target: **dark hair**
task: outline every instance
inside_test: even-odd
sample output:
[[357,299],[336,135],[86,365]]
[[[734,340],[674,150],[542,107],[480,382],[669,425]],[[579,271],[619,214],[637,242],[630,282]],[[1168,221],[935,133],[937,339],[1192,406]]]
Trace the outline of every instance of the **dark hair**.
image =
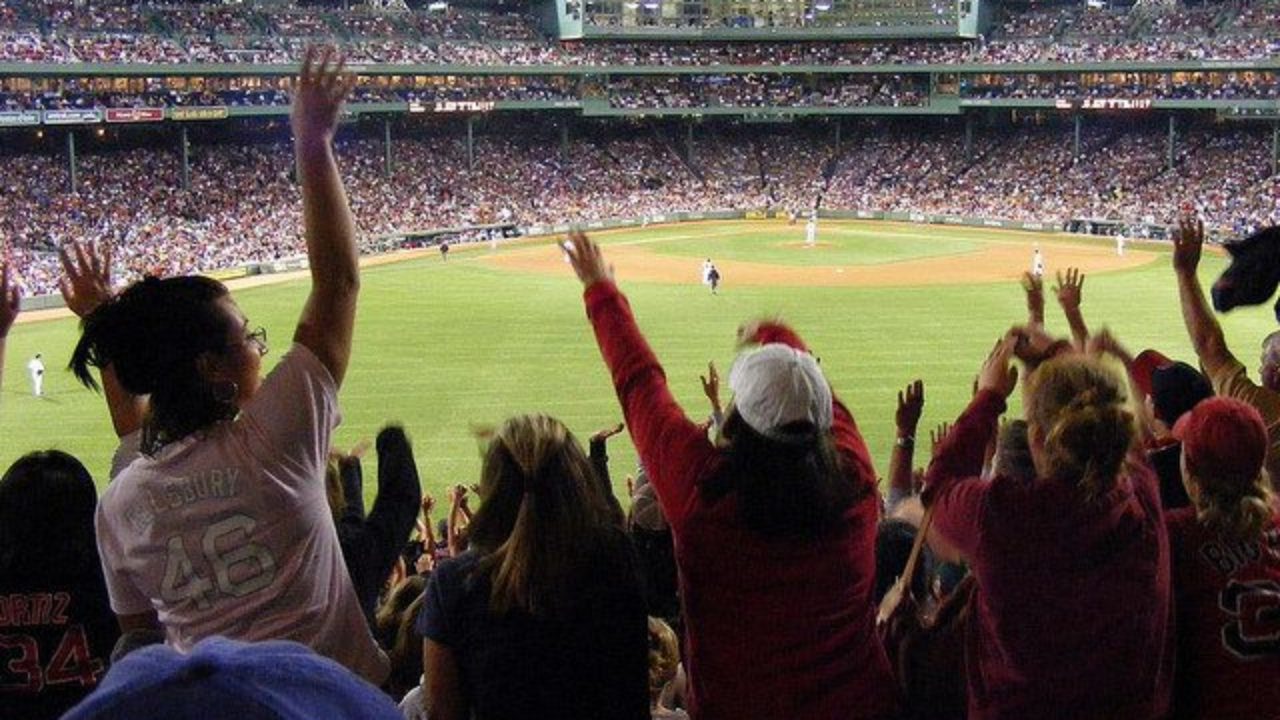
[[[742,519],[748,528],[759,534],[808,539],[815,539],[840,524],[845,513],[858,498],[857,490],[847,477],[845,465],[835,446],[831,433],[809,433],[809,440],[797,443],[784,443],[769,439],[752,429],[734,409],[725,420],[721,435],[729,442],[720,471],[703,483],[703,488],[712,502],[735,492]],[[803,436],[804,428],[783,426],[788,435]]]
[[82,463],[69,454],[56,450],[29,453],[16,461],[0,479],[0,577],[60,574],[76,575],[99,568],[94,526],[97,497],[93,479]]
[[69,367],[84,386],[97,389],[90,367],[112,367],[123,388],[133,395],[150,395],[149,410],[143,429],[142,448],[147,454],[238,412],[233,400],[216,391],[200,372],[199,361],[203,354],[224,352],[228,330],[225,319],[216,309],[213,303],[229,294],[221,282],[196,275],[161,279],[149,277],[134,284],[84,317],[81,337],[73,353]]
[[510,418],[496,433],[485,455],[480,486],[483,501],[468,527],[469,545],[481,555],[480,569],[491,582],[490,610],[497,616],[516,609],[539,615],[558,614],[573,606],[580,583],[602,551],[617,544],[608,540],[611,521],[610,510],[594,481],[592,465],[571,432],[559,420],[543,415],[527,415]]

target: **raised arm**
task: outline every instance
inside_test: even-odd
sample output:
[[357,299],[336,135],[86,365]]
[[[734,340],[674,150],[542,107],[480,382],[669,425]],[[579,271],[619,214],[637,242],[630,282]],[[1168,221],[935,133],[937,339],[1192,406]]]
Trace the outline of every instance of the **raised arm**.
[[2,381],[6,340],[9,331],[18,315],[20,306],[20,293],[16,283],[12,282],[9,265],[0,265],[0,388],[2,388]]
[[996,432],[998,418],[1005,409],[1007,398],[1017,384],[1017,370],[1011,365],[1017,336],[1012,332],[997,343],[984,363],[978,378],[978,389],[971,402],[939,444],[926,476],[922,498],[925,505],[935,507],[934,522],[937,529],[963,553],[971,552],[978,542],[982,512],[990,483],[976,479],[982,469],[985,449]]
[[576,274],[583,283],[586,309],[623,410],[624,419],[670,523],[678,527],[692,508],[696,491],[692,479],[702,467],[718,454],[700,427],[688,419],[670,392],[663,369],[638,327],[626,301],[613,282],[611,269],[606,264],[598,246],[581,233],[573,233],[566,248]]
[[1043,283],[1042,278],[1029,272],[1024,272],[1021,279],[1021,284],[1025,292],[1029,324],[1044,325],[1044,306]]
[[1177,279],[1182,315],[1194,349],[1205,372],[1211,378],[1217,377],[1226,368],[1235,364],[1236,360],[1227,348],[1222,330],[1205,296],[1197,274],[1204,238],[1203,222],[1188,217],[1181,220],[1178,229],[1173,236],[1174,247],[1173,264]]
[[589,459],[596,475],[596,479],[600,484],[599,488],[613,518],[620,527],[625,527],[626,517],[624,512],[613,491],[608,465],[607,443],[609,438],[622,432],[626,428],[622,422],[612,426],[601,429],[592,435],[589,440]]
[[1088,331],[1081,310],[1082,288],[1085,277],[1078,268],[1068,268],[1065,276],[1060,270],[1057,274],[1057,283],[1053,290],[1068,322],[1075,348],[1083,351],[1088,340]]
[[353,77],[343,73],[344,61],[330,48],[320,49],[308,48],[299,77],[295,82],[291,122],[294,134],[296,163],[301,187],[304,228],[312,285],[293,339],[308,348],[328,370],[338,385],[343,381],[350,354],[359,282],[358,258],[355,226],[335,159],[332,143],[342,105],[354,82]]
[[889,493],[887,505],[887,514],[891,514],[898,503],[912,495],[912,478],[913,462],[916,434],[925,399],[923,381],[915,380],[899,393],[895,420],[896,434],[889,465]]
[[1108,328],[1104,328],[1089,339],[1085,350],[1092,354],[1108,354],[1120,361],[1125,366],[1128,388],[1132,401],[1131,405],[1139,420],[1139,429],[1142,440],[1145,444],[1154,437],[1153,418],[1147,408],[1146,396],[1134,375],[1134,356],[1114,336]]
[[[99,248],[83,243],[71,243],[69,248],[64,246],[58,254],[64,273],[59,282],[59,289],[68,308],[82,319],[103,303],[109,301],[113,295],[111,272],[112,260],[110,247]],[[121,385],[112,366],[108,364],[100,368],[102,389],[114,430],[119,439],[140,430],[146,410],[146,398],[131,394]]]

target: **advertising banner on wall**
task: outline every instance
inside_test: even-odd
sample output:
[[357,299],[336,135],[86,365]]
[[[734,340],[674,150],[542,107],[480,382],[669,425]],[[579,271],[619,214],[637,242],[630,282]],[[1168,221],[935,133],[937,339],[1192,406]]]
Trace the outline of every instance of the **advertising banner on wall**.
[[164,120],[164,108],[108,108],[105,117],[107,123],[125,123],[158,122]]
[[62,109],[60,110],[47,110],[43,112],[43,123],[50,125],[85,124],[102,122],[102,111],[98,109]]

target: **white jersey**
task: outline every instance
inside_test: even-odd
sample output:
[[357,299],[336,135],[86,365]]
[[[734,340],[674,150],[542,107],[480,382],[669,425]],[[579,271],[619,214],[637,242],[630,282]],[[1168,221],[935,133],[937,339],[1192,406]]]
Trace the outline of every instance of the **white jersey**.
[[806,225],[806,243],[811,245],[816,242],[817,223],[815,219],[810,219]]
[[1033,255],[1032,266],[1031,271],[1034,276],[1039,277],[1043,276],[1045,272],[1045,265],[1042,253],[1037,249]]
[[701,270],[701,282],[704,284],[710,284],[710,275],[711,269],[715,266],[709,261],[704,261]]
[[264,380],[261,388],[236,419],[165,446],[153,456],[135,456],[104,491],[96,514],[96,530],[111,607],[120,616],[156,611],[168,644],[184,652],[203,639],[217,634],[244,641],[293,640],[304,644],[377,684],[389,673],[388,661],[374,641],[347,573],[325,492],[325,471],[332,432],[338,423],[337,386],[326,368],[305,346],[295,345]]

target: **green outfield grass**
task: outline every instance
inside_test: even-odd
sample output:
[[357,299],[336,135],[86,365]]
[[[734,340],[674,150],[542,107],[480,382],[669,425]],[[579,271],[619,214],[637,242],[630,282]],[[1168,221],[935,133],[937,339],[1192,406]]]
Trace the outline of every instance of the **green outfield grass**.
[[[468,427],[496,423],[515,412],[544,411],[562,418],[583,439],[596,429],[620,419],[620,411],[583,312],[580,286],[565,266],[562,276],[516,275],[477,262],[487,250],[457,253],[446,265],[434,257],[371,268],[365,272],[355,352],[341,398],[344,420],[336,439],[343,448],[374,435],[386,421],[403,422],[413,437],[424,482],[430,490],[478,479],[479,451]],[[707,411],[697,378],[709,359],[728,370],[736,326],[747,317],[780,314],[796,326],[818,354],[836,390],[851,405],[882,473],[890,451],[896,390],[913,378],[925,378],[927,402],[921,435],[937,422],[954,419],[969,394],[972,378],[995,337],[1025,316],[1023,295],[1016,283],[886,288],[735,287],[731,282],[714,298],[699,285],[640,284],[619,280],[664,364],[675,394],[693,416]],[[78,386],[64,369],[77,333],[72,320],[19,325],[11,332],[0,411],[0,466],[33,449],[57,447],[78,455],[103,483],[114,441],[100,397]],[[786,263],[854,264],[962,252],[983,242],[1024,243],[1041,242],[1053,272],[1053,244],[1069,241],[1025,234],[952,228],[823,222],[820,234],[829,251],[808,254],[780,246],[792,234],[802,240],[804,228],[783,226],[761,232],[733,222],[639,229],[599,236],[606,244],[650,242],[655,251],[689,256],[692,279],[702,256]],[[1109,325],[1135,351],[1153,345],[1176,357],[1192,359],[1166,254],[1139,269],[1089,276],[1084,289],[1084,309],[1091,326]],[[307,286],[299,281],[235,292],[251,321],[269,330],[269,365],[287,346]],[[1276,325],[1269,307],[1241,311],[1224,319],[1230,346],[1253,369],[1259,340]],[[44,353],[49,370],[44,400],[29,397],[24,364],[36,351]],[[635,453],[624,436],[610,446],[616,485],[635,467]],[[1065,332],[1065,325],[1051,297],[1048,314],[1050,330]],[[1208,257],[1202,275],[1208,283],[1223,266],[1220,258]]]

